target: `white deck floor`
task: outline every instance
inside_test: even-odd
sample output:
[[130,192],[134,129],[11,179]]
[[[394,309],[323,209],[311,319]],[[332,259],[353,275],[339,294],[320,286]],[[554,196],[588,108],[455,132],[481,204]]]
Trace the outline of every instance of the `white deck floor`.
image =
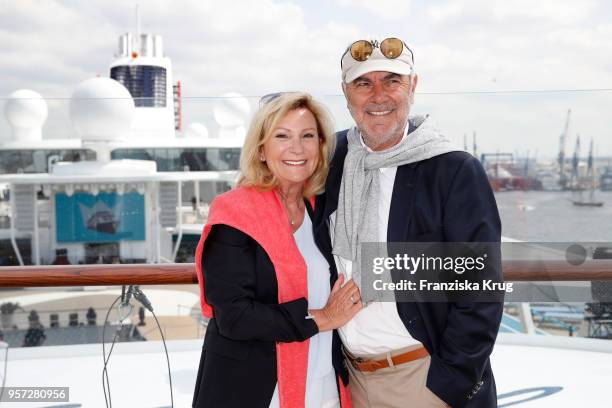
[[[612,342],[603,340],[556,338],[552,336],[541,336],[536,340],[523,335],[509,335],[501,334],[492,358],[493,368],[496,376],[500,407],[573,407],[577,406],[594,407],[609,407],[612,381]],[[105,407],[102,389],[102,364],[101,345],[64,346],[10,349],[6,386],[70,386],[70,403],[2,403],[3,407],[27,408],[56,407]],[[113,407],[168,407],[170,403],[166,363],[161,342],[145,342],[141,343],[122,343],[117,345],[109,364]],[[173,341],[169,343],[175,407],[190,407],[201,347],[201,341]],[[553,346],[538,346],[533,344],[551,342],[543,337],[552,338]]]

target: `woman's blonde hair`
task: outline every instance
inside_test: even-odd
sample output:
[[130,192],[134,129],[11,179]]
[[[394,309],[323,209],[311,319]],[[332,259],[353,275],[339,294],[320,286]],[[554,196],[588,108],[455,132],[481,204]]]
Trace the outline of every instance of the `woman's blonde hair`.
[[319,140],[319,158],[317,166],[310,178],[306,181],[303,193],[304,197],[310,197],[323,191],[330,163],[335,147],[335,141],[334,130],[330,114],[325,106],[313,98],[310,94],[301,92],[293,92],[289,93],[282,93],[277,96],[273,96],[266,102],[262,97],[262,104],[252,119],[240,157],[240,165],[241,175],[236,185],[254,187],[264,190],[269,190],[278,186],[278,180],[269,169],[266,163],[260,160],[260,152],[262,147],[271,136],[278,123],[288,112],[298,109],[307,109],[312,113],[316,121]]

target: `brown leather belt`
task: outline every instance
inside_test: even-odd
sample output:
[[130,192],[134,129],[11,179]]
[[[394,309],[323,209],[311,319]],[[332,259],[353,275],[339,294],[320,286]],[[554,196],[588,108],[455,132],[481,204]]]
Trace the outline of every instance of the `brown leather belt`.
[[[352,356],[347,350],[344,350],[345,355],[354,368],[363,372],[372,372],[380,369],[389,367],[390,365],[388,359],[374,360]],[[390,357],[393,365],[398,365],[417,360],[429,356],[428,351],[423,347],[418,348],[395,356]]]

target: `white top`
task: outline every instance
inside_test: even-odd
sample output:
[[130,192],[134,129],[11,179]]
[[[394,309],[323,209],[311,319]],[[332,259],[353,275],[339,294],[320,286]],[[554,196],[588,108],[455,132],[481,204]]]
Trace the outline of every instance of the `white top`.
[[[363,357],[371,355],[384,353],[421,343],[410,335],[400,318],[395,302],[376,302],[370,303],[345,325],[338,330],[344,346],[354,355]],[[390,208],[397,167],[379,168],[380,191],[378,197],[378,238],[380,242],[386,242]],[[339,273],[344,273],[348,280],[352,275],[352,262],[335,255],[336,265]],[[330,233],[333,240],[336,211],[330,217]],[[407,125],[403,138],[406,137],[408,127]]]
[[[332,331],[325,331],[317,334],[310,338],[309,345],[306,389],[305,408],[334,408],[339,407],[339,397],[336,384],[335,373],[332,363]],[[307,213],[305,213],[303,223],[294,234],[295,241],[307,265],[308,299],[309,309],[319,309],[324,307],[330,294],[330,283],[329,264],[315,245],[312,229],[312,223]],[[270,408],[279,408],[278,383],[271,401]]]

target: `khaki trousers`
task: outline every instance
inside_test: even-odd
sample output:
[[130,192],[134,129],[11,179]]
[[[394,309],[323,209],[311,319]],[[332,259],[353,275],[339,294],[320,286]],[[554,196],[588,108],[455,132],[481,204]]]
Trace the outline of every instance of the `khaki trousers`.
[[[426,381],[430,363],[430,355],[426,357],[413,361],[385,368],[372,372],[361,372],[354,368],[350,361],[346,360],[349,373],[349,388],[354,408],[444,408],[448,405],[426,387]],[[375,356],[375,360],[386,359],[386,354]],[[402,350],[397,353],[391,353],[391,355],[401,354],[407,350]]]

